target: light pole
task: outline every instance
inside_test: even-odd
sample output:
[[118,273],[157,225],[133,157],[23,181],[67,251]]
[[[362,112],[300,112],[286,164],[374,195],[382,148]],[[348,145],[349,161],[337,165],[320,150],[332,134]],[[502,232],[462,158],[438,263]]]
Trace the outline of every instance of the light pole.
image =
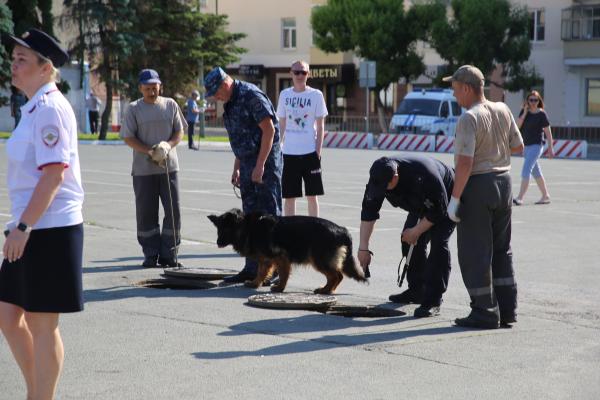
[[[206,103],[205,98],[204,75],[204,70],[203,57],[200,57],[199,64],[199,78],[200,98],[200,102],[199,125],[199,134],[200,138],[205,138],[205,115]],[[198,0],[198,13],[201,14],[201,0]],[[199,38],[202,39],[201,29],[199,32]]]

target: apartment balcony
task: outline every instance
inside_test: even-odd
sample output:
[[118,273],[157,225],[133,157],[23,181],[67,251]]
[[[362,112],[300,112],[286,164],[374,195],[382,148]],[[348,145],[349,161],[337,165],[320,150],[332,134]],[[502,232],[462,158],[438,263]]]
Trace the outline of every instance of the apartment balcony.
[[563,41],[563,45],[565,64],[575,66],[579,66],[600,65],[600,2],[578,2],[578,4],[562,10],[561,31],[561,38]]

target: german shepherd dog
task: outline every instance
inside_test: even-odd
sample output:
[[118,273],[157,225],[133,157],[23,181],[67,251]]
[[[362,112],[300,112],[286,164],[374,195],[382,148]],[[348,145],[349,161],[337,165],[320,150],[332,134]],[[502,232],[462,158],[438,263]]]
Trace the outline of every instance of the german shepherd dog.
[[358,268],[352,254],[352,239],[347,229],[325,219],[306,216],[277,217],[261,213],[251,213],[244,215],[240,209],[233,209],[219,216],[213,215],[207,216],[218,229],[217,245],[221,248],[232,244],[235,251],[242,256],[257,260],[259,265],[255,280],[244,282],[247,287],[258,288],[267,277],[276,269],[279,275],[279,283],[271,287],[272,292],[283,292],[289,278],[292,264],[300,264],[311,265],[326,276],[327,282],[325,286],[316,289],[313,293],[330,294],[336,290],[345,275],[361,282],[367,281],[361,268]]

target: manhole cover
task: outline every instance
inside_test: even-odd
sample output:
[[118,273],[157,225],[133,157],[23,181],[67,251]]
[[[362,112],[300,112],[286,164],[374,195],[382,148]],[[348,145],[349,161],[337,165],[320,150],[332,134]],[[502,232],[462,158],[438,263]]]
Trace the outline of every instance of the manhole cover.
[[189,279],[212,280],[220,280],[226,277],[236,275],[238,271],[226,269],[200,268],[166,268],[164,271],[164,275],[172,277],[186,278]]
[[180,278],[166,277],[164,278],[150,279],[141,281],[134,284],[134,285],[148,288],[159,289],[185,290],[204,289],[209,289],[217,286],[216,284],[203,280],[197,280]]
[[394,317],[407,315],[406,313],[400,310],[384,308],[375,306],[362,306],[340,305],[333,305],[323,311],[323,312],[329,315],[336,315],[350,318],[354,317],[373,318]]
[[265,293],[251,296],[247,299],[249,304],[257,307],[283,309],[299,309],[310,310],[327,308],[336,303],[338,299],[334,296],[304,293]]

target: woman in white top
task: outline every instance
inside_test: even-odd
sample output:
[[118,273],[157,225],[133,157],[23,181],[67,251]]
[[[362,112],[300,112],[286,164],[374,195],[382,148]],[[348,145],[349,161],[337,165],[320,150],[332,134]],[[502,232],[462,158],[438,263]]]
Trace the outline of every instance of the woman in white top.
[[59,67],[67,61],[68,55],[53,38],[38,30],[32,29],[19,38],[10,35],[9,40],[15,45],[12,54],[12,84],[24,92],[29,100],[21,109],[23,116],[6,145],[8,159],[7,180],[12,219],[6,226],[2,265],[0,269],[0,326],[26,382],[28,399],[53,399],[63,362],[64,350],[58,326],[59,313],[81,311],[83,307],[82,282],[83,221],[82,214],[83,193],[77,149],[77,126],[72,107],[57,88],[55,82]]

